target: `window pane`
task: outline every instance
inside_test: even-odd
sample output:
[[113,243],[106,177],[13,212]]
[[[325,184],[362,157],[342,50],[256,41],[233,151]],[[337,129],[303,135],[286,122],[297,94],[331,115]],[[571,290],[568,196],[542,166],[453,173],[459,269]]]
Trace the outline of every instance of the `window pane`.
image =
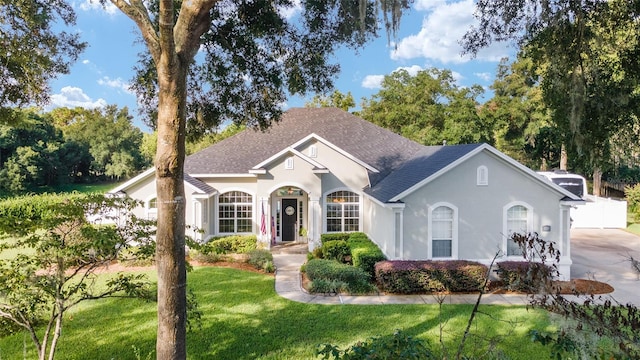
[[353,231],[359,231],[359,226],[360,209],[359,204],[359,195],[350,191],[336,191],[326,196],[326,206],[327,232]]
[[327,219],[327,232],[340,232],[342,231],[341,220],[339,219]]
[[234,231],[234,220],[227,220],[221,219],[219,222],[219,231],[222,233],[233,233]]
[[520,233],[525,234],[529,231],[528,220],[528,211],[526,207],[520,205],[516,205],[508,209],[507,214],[507,229],[509,237],[507,241],[507,256],[515,256],[522,255],[522,251],[518,245],[510,238],[511,234],[516,233]]
[[237,231],[235,231],[239,233],[248,232],[252,232],[252,227],[251,220],[249,219],[241,219],[237,220]]
[[342,208],[341,204],[328,204],[327,207],[327,218],[341,218],[342,216]]
[[240,191],[232,191],[220,195],[219,198],[218,214],[219,220],[219,231],[223,233],[252,232],[252,214],[253,208],[251,195]]
[[433,240],[433,244],[432,255],[434,258],[437,257],[450,257],[452,256],[452,252],[451,245],[452,244],[451,240]]
[[359,220],[357,219],[345,219],[344,222],[344,231],[347,232],[351,232],[358,231],[359,229]]

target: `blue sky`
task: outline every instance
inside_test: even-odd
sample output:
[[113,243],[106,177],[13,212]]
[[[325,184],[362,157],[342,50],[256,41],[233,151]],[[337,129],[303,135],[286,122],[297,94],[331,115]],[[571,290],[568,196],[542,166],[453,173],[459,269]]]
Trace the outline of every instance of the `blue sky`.
[[[344,93],[351,92],[358,103],[379,91],[382,77],[400,68],[406,68],[411,74],[426,68],[434,67],[452,70],[459,86],[481,85],[486,88],[493,82],[496,68],[500,58],[514,54],[514,49],[500,43],[480,52],[475,59],[460,56],[461,48],[458,41],[470,26],[475,23],[473,0],[416,0],[401,21],[401,27],[396,39],[389,44],[387,37],[383,35],[356,53],[352,50],[339,50],[335,59],[341,66],[341,73],[335,83],[336,89]],[[72,67],[70,74],[61,76],[52,82],[52,97],[48,109],[61,106],[94,108],[114,103],[120,107],[128,106],[132,115],[138,117],[136,98],[129,88],[138,54],[143,49],[142,44],[135,44],[137,31],[133,22],[112,6],[104,8],[95,0],[76,0],[72,2],[78,16],[77,29],[89,46]],[[307,98],[293,97],[283,104],[285,108],[302,106],[312,95]],[[294,8],[289,14],[295,18],[296,12]]]

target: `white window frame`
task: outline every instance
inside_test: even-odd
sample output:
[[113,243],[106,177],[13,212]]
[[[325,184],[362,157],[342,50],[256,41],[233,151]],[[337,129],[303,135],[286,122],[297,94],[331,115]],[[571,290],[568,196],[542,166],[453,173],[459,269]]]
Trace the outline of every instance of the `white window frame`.
[[[363,198],[362,194],[358,192],[348,188],[339,188],[326,192],[323,196],[324,209],[323,214],[323,222],[324,232],[328,233],[353,232],[358,232],[362,231],[362,219],[363,203],[362,205]],[[328,231],[328,209],[329,205],[328,196],[335,193],[341,191],[343,191],[352,193],[358,196],[358,202],[346,202],[338,203],[342,205],[341,206],[341,218],[340,216],[341,227],[340,231]],[[345,219],[354,219],[351,217],[344,217],[344,205],[358,205],[358,229],[356,230],[345,231]]]
[[[446,202],[439,202],[429,206],[428,212],[428,258],[433,259],[458,259],[458,208],[454,205],[450,203]],[[433,225],[434,219],[433,212],[440,207],[444,207],[448,208],[452,210],[452,228],[451,251],[451,257],[433,257]]]
[[[157,200],[157,195],[154,194],[149,197],[145,200],[145,208],[146,218],[149,220],[157,220],[158,213]],[[154,199],[157,205],[153,208],[151,207],[151,203]]]
[[[245,190],[239,189],[229,189],[224,192],[220,193],[217,197],[216,206],[217,213],[216,214],[216,227],[218,231],[218,234],[250,234],[254,233],[254,226],[255,218],[254,220],[255,202],[255,195]],[[233,192],[240,192],[245,194],[251,197],[250,202],[244,202],[222,203],[220,202],[220,198],[227,194]],[[222,206],[227,206],[229,205],[233,205],[234,218],[220,218],[220,210]],[[238,219],[249,219],[251,224],[249,232],[238,232]],[[237,218],[237,211],[238,206],[250,206],[249,213],[251,214],[251,218]],[[220,220],[229,220],[233,219],[233,232],[222,232],[220,228]]]
[[286,170],[293,170],[294,168],[294,157],[292,156],[287,158],[286,158],[285,162],[285,166],[284,166]]
[[477,168],[477,177],[476,182],[477,180],[477,186],[488,186],[489,182],[489,172],[487,167],[483,165],[482,165]]
[[516,206],[520,206],[525,208],[527,212],[526,217],[526,229],[521,229],[516,233],[527,234],[533,231],[533,222],[534,208],[529,204],[525,202],[520,201],[516,201],[508,204],[503,207],[503,229],[504,239],[502,247],[503,254],[507,257],[514,258],[520,258],[523,256],[520,254],[513,254],[509,255],[508,250],[508,243],[510,242],[511,234],[515,232],[509,228],[509,211]]

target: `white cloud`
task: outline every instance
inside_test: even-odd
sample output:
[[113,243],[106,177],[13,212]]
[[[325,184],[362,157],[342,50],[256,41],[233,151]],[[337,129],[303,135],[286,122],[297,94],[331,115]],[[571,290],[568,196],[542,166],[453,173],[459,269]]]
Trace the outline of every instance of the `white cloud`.
[[[372,89],[377,89],[381,88],[381,85],[385,75],[366,75],[361,84],[362,87]],[[419,71],[423,70],[423,67],[417,65],[413,65],[408,67],[399,67],[392,71],[392,73],[401,70],[406,70],[411,76],[415,76]]]
[[419,11],[425,11],[430,10],[436,8],[440,6],[446,5],[446,0],[417,0],[415,3],[414,8]]
[[474,73],[475,76],[481,79],[486,82],[490,81],[491,79],[491,73],[487,72],[481,72],[479,73]]
[[366,75],[361,84],[362,87],[370,89],[376,89],[381,88],[381,85],[384,78],[384,75]]
[[87,95],[85,94],[83,90],[77,87],[67,86],[62,88],[60,94],[53,94],[51,97],[51,101],[50,108],[61,107],[68,107],[72,108],[77,107],[84,107],[82,108],[92,109],[106,106],[107,102],[103,99],[93,100]]
[[293,2],[293,6],[284,8],[279,6],[278,11],[280,15],[287,19],[290,19],[294,17],[302,11],[302,9],[301,0],[294,0]]
[[116,14],[120,10],[109,1],[106,1],[104,7],[99,0],[84,0],[79,4],[79,8],[85,11],[105,11],[107,14],[112,15]]
[[465,77],[460,73],[455,71],[451,71],[452,78],[453,78],[456,83],[460,84],[460,83]]
[[[415,8],[427,12],[422,24],[421,30],[416,34],[408,36],[400,40],[396,48],[391,54],[391,58],[395,60],[404,59],[412,59],[422,57],[439,61],[443,63],[463,63],[472,60],[469,56],[461,56],[462,48],[459,43],[465,33],[477,21],[473,15],[475,9],[474,0],[464,0],[447,3],[443,1],[430,2],[429,0],[421,0],[416,3]],[[475,58],[488,61],[498,61],[509,53],[505,44],[494,44],[479,52]]]
[[82,64],[83,64],[87,65],[91,63],[90,60],[84,59],[86,60],[82,60]]
[[120,78],[112,79],[106,76],[105,76],[97,81],[99,85],[105,86],[118,89],[130,94],[134,94],[130,87],[130,84],[124,81]]

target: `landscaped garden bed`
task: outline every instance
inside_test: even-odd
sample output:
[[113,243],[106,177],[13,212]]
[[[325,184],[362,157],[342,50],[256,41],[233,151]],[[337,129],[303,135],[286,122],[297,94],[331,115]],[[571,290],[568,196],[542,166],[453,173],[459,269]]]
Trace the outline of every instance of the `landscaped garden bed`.
[[[476,262],[460,260],[434,261],[388,261],[377,246],[362,233],[322,234],[322,245],[309,254],[307,263],[302,268],[302,286],[307,292],[330,295],[342,294],[448,294],[479,293],[483,285],[485,293],[515,293],[524,294],[540,291],[539,279],[553,270],[546,265],[519,261],[511,261],[499,262],[495,265],[497,277],[485,283],[488,272],[487,266]],[[603,294],[612,292],[613,288],[607,284],[592,280],[576,279],[569,281],[554,281],[552,285],[554,290],[564,294]]]

